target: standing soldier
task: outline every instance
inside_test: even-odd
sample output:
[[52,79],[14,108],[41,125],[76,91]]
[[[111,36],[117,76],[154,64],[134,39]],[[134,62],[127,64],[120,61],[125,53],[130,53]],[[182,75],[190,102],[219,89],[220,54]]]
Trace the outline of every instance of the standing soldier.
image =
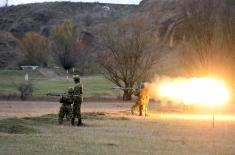
[[142,116],[142,112],[144,109],[145,115],[146,117],[147,115],[147,111],[149,100],[149,92],[147,87],[143,84],[141,84],[141,88],[135,91],[134,94],[134,95],[138,97],[135,104],[132,106],[131,110],[132,116],[134,113],[134,111],[138,106],[139,110],[139,115]]
[[71,104],[73,104],[73,90],[74,89],[70,88],[68,90],[68,95],[66,96],[62,96],[60,100],[60,103],[62,103],[61,108],[60,106],[59,117],[58,123],[61,125],[63,123],[63,119],[65,115],[68,121],[69,120],[70,120],[72,116],[72,109]]
[[77,117],[78,119],[78,121],[77,126],[81,126],[82,125],[81,112],[81,106],[83,98],[82,96],[83,92],[83,88],[81,83],[80,82],[80,77],[77,75],[75,75],[74,78],[74,84],[75,82],[74,91],[74,99],[73,110],[72,115],[71,124],[74,125],[74,122]]

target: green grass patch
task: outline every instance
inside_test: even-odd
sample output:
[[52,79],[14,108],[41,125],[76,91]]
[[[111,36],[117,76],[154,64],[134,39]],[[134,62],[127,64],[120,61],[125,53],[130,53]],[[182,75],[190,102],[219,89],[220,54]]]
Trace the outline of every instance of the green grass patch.
[[103,112],[95,112],[93,113],[84,113],[82,116],[83,119],[92,120],[103,120],[108,118],[108,114]]
[[[153,155],[158,154],[164,155],[173,154],[179,155],[186,154],[234,154],[234,133],[235,122],[231,121],[217,122],[215,128],[212,128],[210,123],[207,121],[198,121],[198,124],[194,121],[176,120],[169,120],[159,117],[153,118],[140,118],[134,119],[130,118],[130,121],[126,121],[123,117],[123,113],[115,113],[115,116],[111,113],[85,113],[84,122],[85,126],[81,127],[73,127],[69,125],[64,125],[60,126],[53,123],[49,124],[48,123],[53,122],[57,117],[57,115],[47,115],[39,117],[27,118],[22,118],[0,119],[0,129],[4,128],[5,130],[9,124],[14,124],[18,123],[23,126],[35,128],[41,132],[33,134],[8,134],[0,132],[0,146],[1,154],[8,155],[12,154],[16,155],[27,154],[33,155],[50,154],[64,155],[65,154],[75,155],[82,154],[110,154],[114,155],[125,154],[134,154],[138,155],[149,154]],[[16,131],[12,129],[7,129],[7,133],[16,133]],[[101,118],[108,118],[106,119],[99,119]],[[120,118],[118,120],[113,118]],[[30,132],[22,132],[26,133]]]
[[50,115],[45,115],[37,117],[32,117],[18,118],[14,118],[0,119],[0,132],[12,134],[27,134],[38,133],[40,132],[39,128],[42,126],[49,125],[47,124],[54,125],[57,121],[57,115],[55,114],[48,114]]
[[39,133],[39,127],[49,124],[53,125],[54,124],[57,122],[57,115],[55,114],[48,114],[50,115],[45,115],[37,117],[32,117],[18,118],[14,118],[0,119],[0,132],[12,134],[26,134]]
[[[114,84],[110,82],[101,76],[87,76],[81,78],[81,81],[83,85],[84,91],[84,96],[117,96],[117,91],[112,90],[111,88],[114,87]],[[35,94],[45,94],[49,92],[66,92],[69,87],[73,87],[74,85],[73,80],[71,79],[67,80],[66,79],[62,80],[45,80],[39,81],[34,83],[35,91],[34,95]]]
[[[49,115],[45,115],[37,117],[33,117],[17,118],[12,118],[0,119],[0,132],[12,134],[26,134],[39,133],[40,131],[40,127],[51,126],[57,124],[58,116],[57,114],[47,114]],[[82,115],[82,119],[86,121],[93,120],[129,120],[127,119],[122,117],[118,118],[120,117],[111,117],[108,113],[102,112],[96,112],[92,113],[83,113]],[[71,124],[68,122],[64,124]]]
[[36,133],[39,131],[33,127],[32,128],[33,124],[33,123],[24,119],[20,118],[7,118],[9,119],[4,119],[0,120],[0,132],[14,134],[27,134]]
[[55,114],[47,114],[49,115],[45,115],[38,117],[26,117],[22,119],[27,120],[37,123],[44,124],[52,124],[56,122],[57,122],[58,118],[59,117]]
[[[17,89],[17,86],[23,81],[24,81],[26,71],[22,70],[0,70],[0,79],[1,83],[0,84],[0,93],[3,94],[8,94],[19,93]],[[26,72],[29,74],[29,78],[32,83],[37,83],[37,81],[42,81],[47,79],[37,71],[32,71],[30,70]]]
[[[64,78],[54,79],[49,79],[45,77],[37,71],[27,71],[29,75],[29,79],[31,83],[32,83],[34,88],[34,92],[33,95],[40,96],[44,95],[49,92],[66,92],[69,87],[73,87],[74,85],[72,78],[68,80]],[[81,82],[83,83],[84,91],[84,96],[89,97],[89,96],[96,97],[108,96],[115,97],[119,96],[122,93],[118,90],[116,90],[110,89],[115,86],[114,84],[107,80],[102,76],[83,76],[85,77],[81,77]],[[23,80],[24,82],[24,78],[26,71],[22,70],[0,70],[0,94],[6,94],[4,95],[15,94],[19,94],[19,90],[18,92],[17,87]]]

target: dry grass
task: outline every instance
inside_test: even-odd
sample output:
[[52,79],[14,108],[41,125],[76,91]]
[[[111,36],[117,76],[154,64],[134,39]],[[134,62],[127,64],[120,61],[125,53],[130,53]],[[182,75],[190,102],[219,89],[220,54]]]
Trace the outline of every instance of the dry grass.
[[[12,154],[28,154],[32,155],[37,154],[75,154],[88,154],[92,155],[97,154],[141,154],[139,155],[148,154],[180,154],[178,155],[187,154],[234,154],[235,150],[235,129],[235,121],[217,121],[214,130],[212,127],[210,121],[205,120],[166,119],[157,115],[152,115],[147,118],[141,118],[137,116],[131,116],[127,111],[130,104],[116,103],[103,103],[103,110],[102,108],[95,110],[101,104],[97,103],[87,103],[86,107],[84,104],[83,110],[88,112],[83,114],[85,126],[78,128],[67,125],[61,126],[56,125],[56,115],[47,115],[38,117],[22,118],[15,118],[16,122],[26,123],[27,126],[30,125],[39,132],[23,134],[16,134],[0,132],[0,152],[5,155]],[[1,118],[0,121],[1,123],[6,118]],[[108,108],[112,112],[107,112]]]

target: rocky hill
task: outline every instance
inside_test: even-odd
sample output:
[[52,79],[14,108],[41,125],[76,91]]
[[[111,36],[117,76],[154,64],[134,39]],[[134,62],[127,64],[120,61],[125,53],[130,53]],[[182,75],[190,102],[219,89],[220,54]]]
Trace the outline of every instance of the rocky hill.
[[[170,41],[172,34],[176,35],[180,35],[179,32],[175,32],[176,27],[180,25],[185,19],[185,14],[189,15],[189,10],[196,9],[197,7],[197,11],[207,10],[213,12],[213,18],[220,18],[225,5],[229,5],[230,13],[232,17],[233,23],[235,19],[235,0],[223,0],[225,1],[217,0],[143,0],[138,7],[133,15],[133,16],[138,17],[142,16],[146,17],[149,25],[149,30],[158,33],[159,37],[164,41]],[[208,8],[202,8],[198,9],[201,3],[205,3],[209,5],[211,4],[211,6],[205,6],[207,5],[203,6]],[[194,6],[191,4],[195,4]],[[178,29],[176,30],[176,31],[180,30]],[[202,4],[201,7],[203,7]]]
[[48,37],[51,29],[56,25],[60,23],[65,19],[70,19],[80,28],[85,32],[82,34],[88,34],[85,36],[95,36],[99,30],[99,26],[109,21],[114,21],[123,17],[132,18],[146,17],[149,26],[147,30],[159,35],[163,40],[167,40],[171,33],[172,28],[182,17],[181,6],[178,0],[143,0],[139,6],[133,5],[101,4],[103,3],[78,3],[64,2],[44,3],[21,5],[4,8],[0,9],[0,30],[9,32],[18,39],[19,39],[23,36],[25,32],[31,31],[35,31],[40,33]]
[[184,17],[183,16],[183,11],[182,7],[181,2],[180,0],[143,0],[140,4],[138,8],[136,10],[134,16],[141,16],[146,17],[149,25],[149,30],[156,33],[163,41],[166,41],[169,37],[171,35],[171,31],[175,25],[176,26]]
[[[143,0],[139,6],[133,5],[104,4],[102,3],[83,3],[61,2],[40,3],[14,6],[6,8],[0,8],[0,33],[8,34],[7,36],[11,36],[10,40],[6,39],[2,39],[4,42],[0,40],[0,57],[1,55],[1,51],[5,51],[6,46],[7,47],[12,50],[18,42],[16,41],[23,36],[25,32],[32,31],[36,31],[48,37],[51,29],[56,25],[64,21],[64,19],[71,19],[75,25],[79,27],[87,38],[96,36],[96,34],[99,30],[100,25],[108,22],[117,20],[123,17],[132,18],[136,18],[145,17],[148,24],[147,30],[157,35],[159,39],[170,44],[172,36],[176,34],[181,35],[181,33],[174,29],[178,25],[185,19],[182,6],[182,0]],[[231,0],[231,5],[232,3],[235,11],[235,1]],[[174,59],[178,52],[172,52],[173,57]],[[12,43],[13,44],[13,48],[10,48]],[[11,40],[11,44],[7,42]]]
[[18,41],[12,34],[8,32],[0,31],[0,64],[0,68],[13,67],[17,65],[18,61],[16,61],[20,56],[20,54],[18,46]]
[[66,19],[72,20],[76,27],[78,27],[84,40],[89,42],[90,38],[95,36],[96,32],[99,31],[100,26],[98,26],[110,21],[114,21],[120,18],[127,16],[133,12],[137,6],[135,5],[103,4],[105,3],[85,3],[77,2],[79,3],[67,2],[48,2],[44,3],[38,3],[22,5],[12,6],[5,8],[0,8],[0,57],[2,58],[0,62],[0,68],[12,67],[19,62],[13,61],[14,60],[21,60],[15,58],[20,55],[18,43],[20,38],[27,32],[32,31],[37,32],[45,36],[49,36],[51,29],[56,25],[60,24]]
[[45,35],[49,35],[50,29],[55,25],[61,23],[65,19],[71,19],[76,25],[81,26],[86,28],[95,26],[98,24],[108,21],[117,19],[121,17],[126,16],[132,12],[136,7],[135,5],[122,5],[114,4],[92,3],[87,3],[57,2],[48,2],[44,3],[39,3],[13,6],[6,8],[0,8],[0,31],[7,31],[13,34],[17,39],[23,36],[25,32],[32,31],[40,32]]

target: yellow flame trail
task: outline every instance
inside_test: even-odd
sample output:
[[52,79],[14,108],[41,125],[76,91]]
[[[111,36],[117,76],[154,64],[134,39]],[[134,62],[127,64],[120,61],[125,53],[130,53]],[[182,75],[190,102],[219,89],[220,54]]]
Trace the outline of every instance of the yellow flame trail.
[[153,96],[157,96],[158,99],[161,99],[170,100],[174,102],[181,102],[188,105],[193,104],[197,104],[204,105],[212,107],[221,105],[229,101],[230,96],[228,90],[223,82],[213,78],[193,78],[187,79],[179,78],[181,79],[169,80],[164,80],[159,82],[153,83],[153,87],[154,91]]

